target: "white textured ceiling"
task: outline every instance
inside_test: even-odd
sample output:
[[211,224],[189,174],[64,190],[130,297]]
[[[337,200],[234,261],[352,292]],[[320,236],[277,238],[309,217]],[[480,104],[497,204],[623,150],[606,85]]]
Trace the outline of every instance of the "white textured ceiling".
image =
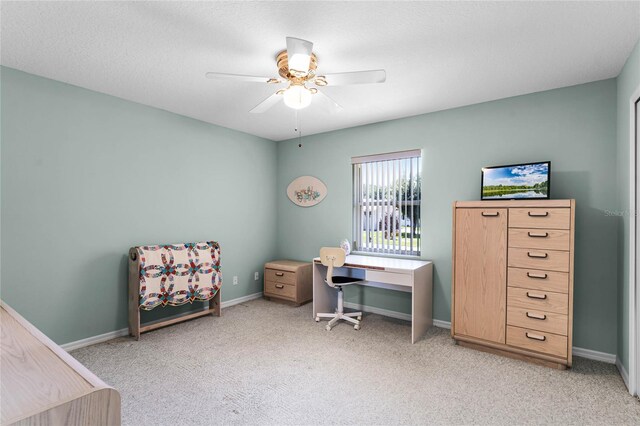
[[1,61],[3,65],[275,140],[294,138],[295,112],[281,104],[261,115],[247,112],[276,89],[271,85],[210,80],[203,77],[206,71],[272,76],[277,76],[274,56],[285,47],[285,35],[314,41],[319,74],[385,68],[388,82],[382,84],[324,88],[325,92],[345,108],[339,113],[330,115],[314,104],[299,113],[303,135],[317,133],[609,78],[616,77],[640,35],[640,2],[285,2],[1,2]]

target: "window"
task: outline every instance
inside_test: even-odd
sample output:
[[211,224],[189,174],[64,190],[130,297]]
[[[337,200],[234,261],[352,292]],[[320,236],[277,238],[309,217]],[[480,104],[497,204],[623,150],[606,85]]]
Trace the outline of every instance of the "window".
[[354,250],[365,252],[410,255],[421,255],[421,173],[422,163],[420,149],[393,153],[352,158],[353,176],[353,232]]

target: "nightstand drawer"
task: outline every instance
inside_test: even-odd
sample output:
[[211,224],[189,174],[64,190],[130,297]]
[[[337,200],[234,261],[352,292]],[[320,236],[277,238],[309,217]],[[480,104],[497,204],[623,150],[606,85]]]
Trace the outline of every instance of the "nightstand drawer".
[[542,229],[530,228],[510,228],[508,237],[509,239],[509,247],[543,249],[568,251],[570,247],[570,230],[564,230]]
[[286,271],[270,269],[265,269],[265,280],[293,285],[296,283],[296,277],[294,272],[290,272]]
[[508,267],[530,268],[544,271],[544,270],[564,272],[569,272],[569,258],[570,252],[562,251],[520,248],[508,248]]
[[570,229],[571,218],[570,214],[571,212],[569,208],[509,208],[509,228],[537,228],[560,229]]
[[568,295],[565,293],[558,293],[546,291],[513,287],[508,287],[507,307],[511,307],[527,309],[542,310],[547,312],[568,315]]
[[295,300],[296,298],[296,287],[293,285],[281,283],[270,281],[265,281],[264,286],[264,294]]
[[560,314],[532,309],[526,309],[514,307],[508,307],[507,312],[507,325],[514,326],[566,336],[567,335],[568,321],[567,315]]
[[518,327],[507,326],[507,334],[506,341],[507,345],[530,350],[562,358],[567,358],[567,337]]

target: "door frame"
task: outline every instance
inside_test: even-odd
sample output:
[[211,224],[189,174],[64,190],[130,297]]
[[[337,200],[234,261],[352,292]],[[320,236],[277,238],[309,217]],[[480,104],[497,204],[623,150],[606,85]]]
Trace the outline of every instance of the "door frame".
[[640,278],[640,269],[637,264],[638,244],[640,240],[640,230],[638,224],[638,190],[639,186],[638,181],[639,174],[638,170],[640,151],[638,145],[636,126],[640,125],[636,121],[637,115],[636,108],[640,108],[640,84],[634,91],[629,101],[629,116],[630,166],[630,174],[629,231],[630,240],[629,245],[629,335],[629,368],[628,387],[631,395],[637,395],[640,382]]

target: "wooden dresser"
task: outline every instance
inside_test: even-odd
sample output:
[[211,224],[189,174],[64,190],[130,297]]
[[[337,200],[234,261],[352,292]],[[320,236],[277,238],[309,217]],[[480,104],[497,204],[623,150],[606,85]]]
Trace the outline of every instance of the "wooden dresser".
[[575,200],[506,200],[502,201],[483,201],[455,202],[453,208],[452,337],[462,345],[523,359],[563,369],[572,364],[573,300]]
[[120,395],[116,390],[107,385],[3,302],[1,308],[1,407],[0,425],[119,425],[121,421]]
[[264,296],[267,298],[274,298],[293,302],[299,305],[308,302],[313,299],[312,278],[312,264],[309,262],[302,262],[290,260],[276,260],[265,264],[264,269]]

